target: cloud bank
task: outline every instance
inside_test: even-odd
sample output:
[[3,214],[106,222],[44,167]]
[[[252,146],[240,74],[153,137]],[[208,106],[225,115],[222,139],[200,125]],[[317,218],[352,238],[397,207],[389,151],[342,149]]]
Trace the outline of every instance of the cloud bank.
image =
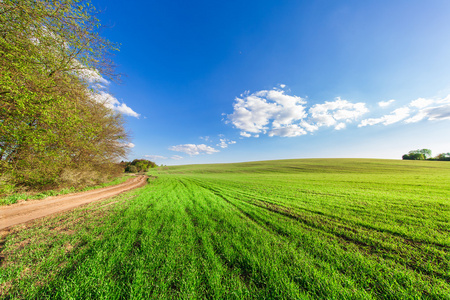
[[331,102],[326,101],[324,104],[317,104],[310,108],[309,112],[311,115],[311,119],[314,124],[319,127],[324,126],[333,126],[337,130],[345,128],[345,123],[350,123],[360,117],[364,114],[368,112],[368,110],[365,103],[352,103],[346,100],[342,100],[341,98],[337,97],[335,101]]
[[[345,130],[348,125],[359,121],[358,127],[381,125],[388,126],[399,122],[406,124],[418,122],[424,120],[450,120],[450,95],[443,98],[418,98],[403,106],[393,109],[390,113],[377,117],[361,119],[363,115],[369,113],[366,103],[361,102],[355,103],[337,97],[334,101],[325,101],[308,107],[306,99],[293,95],[287,95],[284,90],[276,87],[271,90],[263,90],[252,93],[246,92],[235,99],[232,113],[227,115],[225,122],[230,123],[240,131],[241,138],[258,137],[262,134],[270,136],[293,137],[311,134],[323,127],[331,127],[335,130]],[[382,108],[392,106],[396,101],[392,99],[387,101],[381,101],[376,104]],[[216,145],[225,149],[226,143],[221,143]],[[286,86],[280,83],[279,87],[283,88]]]
[[405,119],[406,118],[410,116],[411,110],[407,107],[404,107],[396,109],[389,114],[378,118],[373,118],[362,120],[358,127],[370,126],[378,124],[389,125],[393,124]]
[[276,88],[273,90],[264,90],[253,93],[248,92],[236,98],[233,107],[233,113],[227,115],[227,123],[231,123],[239,130],[242,137],[259,137],[259,134],[266,134],[272,136],[292,137],[304,135],[311,133],[317,130],[321,127],[328,127],[333,126],[335,130],[340,130],[346,128],[346,124],[354,121],[369,111],[366,107],[365,103],[352,103],[339,97],[332,101],[314,105],[308,109],[306,99],[296,96],[287,95],[284,91]]
[[[345,130],[349,124],[359,123],[358,128],[377,125],[382,125],[386,126],[398,123],[408,124],[426,120],[450,120],[450,94],[446,97],[437,99],[429,98],[418,98],[403,106],[393,109],[390,113],[377,117],[362,119],[363,115],[370,113],[366,103],[360,102],[356,103],[336,97],[333,101],[327,101],[308,106],[305,98],[293,95],[287,95],[285,91],[277,87],[272,90],[263,90],[252,93],[246,92],[235,99],[232,114],[221,114],[226,116],[225,123],[230,123],[240,131],[240,138],[257,137],[261,135],[287,137],[295,137],[314,133],[323,127],[338,130]],[[171,151],[181,152],[191,156],[216,153],[221,151],[205,144],[181,144],[169,147]],[[215,145],[223,149],[237,142],[219,134],[219,142]],[[118,101],[108,94],[101,94],[106,105],[117,105]],[[396,101],[392,99],[387,101],[381,101],[375,104],[382,108],[392,106]],[[199,139],[212,144],[212,139],[208,136],[203,136]],[[156,159],[166,159],[166,157],[154,155],[148,157]],[[171,159],[178,160],[184,157],[174,154]],[[284,85],[278,85],[284,88]]]
[[428,120],[432,121],[437,120],[450,120],[450,94],[444,98],[439,98],[435,99],[429,98],[419,98],[412,101],[407,105],[394,110],[390,113],[380,117],[367,119],[362,120],[358,127],[370,126],[378,124],[389,125],[402,121],[405,123],[415,123],[424,120]]

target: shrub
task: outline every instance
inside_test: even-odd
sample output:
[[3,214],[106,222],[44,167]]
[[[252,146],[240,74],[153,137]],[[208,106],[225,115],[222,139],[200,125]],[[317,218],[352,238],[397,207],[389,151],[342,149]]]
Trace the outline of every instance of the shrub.
[[411,154],[406,154],[402,156],[402,159],[405,160],[425,160],[425,156],[423,154],[419,153],[409,153]]
[[146,172],[150,170],[151,168],[155,168],[157,164],[153,162],[148,160],[142,159],[136,159],[131,162],[121,162],[122,167],[124,167],[125,172],[131,173]]

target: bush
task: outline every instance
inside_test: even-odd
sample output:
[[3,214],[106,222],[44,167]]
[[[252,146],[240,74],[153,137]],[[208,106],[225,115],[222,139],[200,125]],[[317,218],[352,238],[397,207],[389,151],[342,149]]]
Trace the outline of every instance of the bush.
[[138,168],[134,165],[129,165],[125,168],[125,172],[130,173],[136,173],[138,172]]
[[405,160],[425,160],[425,156],[423,154],[419,153],[409,153],[411,154],[406,154],[402,156],[402,159]]
[[153,162],[148,160],[142,159],[136,159],[131,162],[123,162],[122,160],[121,164],[124,168],[125,172],[131,173],[146,172],[150,170],[151,168],[155,168],[157,164]]
[[15,186],[11,179],[11,177],[6,175],[2,175],[4,176],[0,176],[0,196],[3,195],[9,195],[13,193],[15,189]]

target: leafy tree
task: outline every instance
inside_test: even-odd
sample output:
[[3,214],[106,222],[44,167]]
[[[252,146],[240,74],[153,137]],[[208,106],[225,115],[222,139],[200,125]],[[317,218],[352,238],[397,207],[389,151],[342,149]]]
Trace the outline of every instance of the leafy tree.
[[136,159],[131,162],[122,162],[122,164],[125,168],[125,172],[133,173],[142,172],[146,172],[150,170],[151,168],[155,168],[157,165],[153,162],[148,160],[142,159]]
[[415,150],[409,151],[409,153],[402,156],[402,159],[405,160],[423,160],[431,158],[431,155],[432,153],[430,149],[417,149],[419,150]]
[[425,158],[423,154],[419,153],[408,153],[410,154],[406,154],[402,156],[402,159],[405,160],[424,160]]
[[436,160],[445,161],[450,161],[450,152],[448,153],[442,153],[435,157]]
[[14,183],[29,186],[42,187],[61,184],[62,173],[72,169],[74,173],[89,170],[97,170],[97,177],[102,173],[112,174],[118,170],[114,163],[120,157],[125,155],[128,136],[123,127],[122,117],[94,99],[94,91],[89,86],[102,79],[99,74],[113,80],[117,79],[110,56],[112,51],[117,50],[117,46],[99,36],[98,31],[100,25],[95,16],[97,12],[88,1],[76,0],[1,0],[0,5],[0,173],[10,175]]
[[134,165],[128,165],[125,169],[126,172],[131,173],[135,173],[139,172],[137,167]]
[[421,154],[423,154],[424,158],[427,159],[431,158],[432,156],[432,151],[429,149],[421,149],[413,151]]

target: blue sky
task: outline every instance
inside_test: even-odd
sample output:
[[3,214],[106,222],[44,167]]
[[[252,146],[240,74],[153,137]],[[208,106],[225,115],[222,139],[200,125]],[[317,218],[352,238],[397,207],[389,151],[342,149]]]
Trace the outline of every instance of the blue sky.
[[104,95],[115,109],[125,114],[134,145],[128,158],[148,158],[162,164],[213,163],[292,158],[332,157],[399,158],[410,150],[429,147],[434,153],[450,152],[449,126],[450,122],[450,1],[232,1],[137,1],[93,0],[94,6],[103,11],[98,17],[106,27],[101,34],[112,41],[122,44],[114,59],[120,73],[126,74],[121,85],[110,83],[108,93]]

